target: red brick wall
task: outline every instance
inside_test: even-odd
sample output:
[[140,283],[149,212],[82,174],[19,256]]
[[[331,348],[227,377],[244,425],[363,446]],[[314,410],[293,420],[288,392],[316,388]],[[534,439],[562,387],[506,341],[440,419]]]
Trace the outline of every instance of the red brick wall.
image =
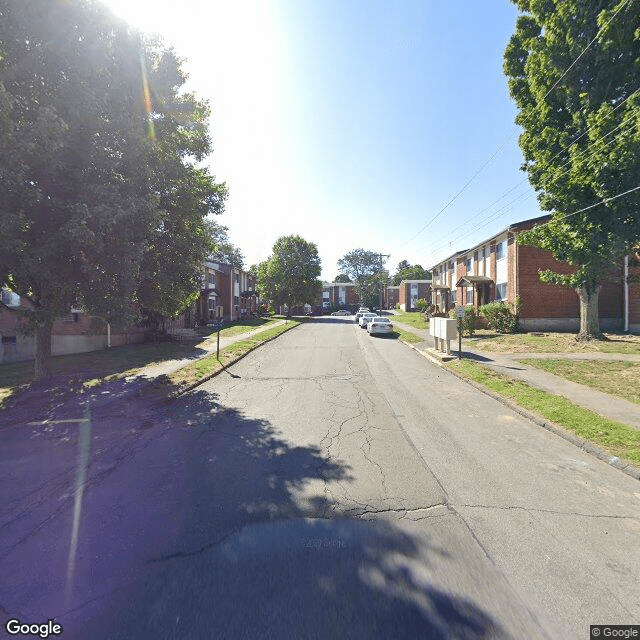
[[539,282],[539,270],[549,269],[562,274],[570,274],[573,270],[571,266],[566,263],[556,260],[550,252],[528,245],[518,245],[518,257],[519,294],[522,302],[521,315],[522,319],[531,318],[579,318],[579,302],[576,292],[569,287]]
[[[518,245],[519,291],[522,303],[521,318],[579,318],[579,300],[576,291],[571,287],[542,283],[539,278],[539,270],[550,270],[563,274],[571,274],[574,269],[567,263],[556,260],[550,252],[527,245]],[[622,319],[623,307],[623,292],[620,269],[616,269],[603,286],[599,296],[599,313],[601,318]]]

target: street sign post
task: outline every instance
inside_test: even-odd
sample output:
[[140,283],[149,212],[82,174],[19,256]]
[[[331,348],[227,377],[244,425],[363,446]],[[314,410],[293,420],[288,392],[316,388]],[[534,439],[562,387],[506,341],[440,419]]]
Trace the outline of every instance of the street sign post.
[[216,322],[218,323],[214,323],[214,328],[217,332],[217,342],[216,357],[219,361],[219,355],[220,335],[220,331],[222,327],[222,323]]
[[461,342],[463,327],[464,307],[458,305],[455,309],[457,320],[457,326],[459,343],[458,354],[458,359],[461,360]]

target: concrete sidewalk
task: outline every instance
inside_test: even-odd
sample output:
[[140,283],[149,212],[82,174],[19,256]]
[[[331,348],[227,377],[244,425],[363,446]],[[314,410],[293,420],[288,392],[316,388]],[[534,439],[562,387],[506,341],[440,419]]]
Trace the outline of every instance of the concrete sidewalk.
[[[191,355],[180,359],[168,360],[158,363],[152,363],[142,368],[134,375],[128,379],[143,377],[149,379],[153,379],[163,375],[168,375],[194,361],[212,354],[216,352],[217,346],[217,338],[215,333],[205,339],[196,347]],[[284,324],[285,320],[280,321],[262,326],[250,331],[228,337],[220,337],[220,349],[221,349],[265,331]]]
[[[640,356],[629,354],[607,354],[599,352],[591,354],[583,353],[578,354],[558,353],[545,354],[541,353],[531,353],[505,354],[484,352],[467,348],[463,339],[463,357],[474,360],[502,374],[507,375],[542,390],[561,396],[574,403],[609,419],[614,420],[640,430],[640,405],[538,369],[518,361],[526,358],[640,362]],[[417,329],[409,325],[394,321],[398,327],[422,338],[423,342],[412,345],[418,350],[429,356],[429,348],[433,347],[433,339],[429,335],[428,330]]]

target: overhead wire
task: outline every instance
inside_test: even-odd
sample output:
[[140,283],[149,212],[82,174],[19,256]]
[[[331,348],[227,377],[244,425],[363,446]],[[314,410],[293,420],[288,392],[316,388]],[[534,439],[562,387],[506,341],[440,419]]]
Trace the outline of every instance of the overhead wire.
[[[532,191],[529,197],[534,196],[533,187],[529,187],[528,190],[506,205],[490,215],[479,225],[475,225],[469,232],[447,241],[440,244],[434,249],[432,249],[428,255],[432,255],[438,252],[446,246],[451,244],[456,241],[465,238],[500,218],[517,206],[523,202],[518,203],[499,216],[494,215],[514,202],[522,195]],[[603,140],[619,128],[624,125],[626,128],[613,138],[606,143],[606,145],[612,144],[638,126],[638,121],[633,121],[621,124],[593,141],[592,145]],[[489,209],[529,178],[525,178],[496,200],[491,204],[469,218],[452,230],[448,235],[465,226],[470,222]],[[569,160],[559,167],[561,169],[571,163],[577,158],[590,151],[587,161],[598,153],[601,149],[591,150],[588,146],[573,158]],[[571,171],[574,167],[570,167],[554,178],[557,180]]]
[[[511,139],[518,129],[516,126],[511,133],[491,156],[482,165],[454,196],[417,232],[407,241],[402,244],[408,244],[412,241],[432,224],[466,189]],[[570,65],[545,94],[542,100],[545,100],[561,81],[569,72],[597,39],[600,35],[618,14],[628,5],[631,0],[625,0],[618,8],[605,24],[600,27],[594,37],[581,52]],[[580,138],[576,138],[569,146],[574,143]],[[517,186],[527,179],[526,178],[521,182]],[[589,132],[587,131],[579,137]],[[624,102],[631,96],[628,96]]]

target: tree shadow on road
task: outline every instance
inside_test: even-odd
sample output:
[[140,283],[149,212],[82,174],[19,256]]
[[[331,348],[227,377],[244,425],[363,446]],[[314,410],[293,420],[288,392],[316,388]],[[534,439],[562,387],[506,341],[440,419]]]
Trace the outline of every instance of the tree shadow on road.
[[[72,572],[68,581],[74,510],[73,484],[78,472],[77,437],[73,427],[65,426],[65,439],[55,440],[55,429],[37,440],[29,430],[15,430],[12,448],[17,456],[28,446],[27,459],[43,463],[24,483],[33,490],[4,487],[2,498],[10,500],[15,511],[2,517],[12,543],[10,552],[0,554],[0,571],[15,578],[0,589],[0,600],[7,614],[34,620],[58,619],[64,626],[64,638],[128,638],[357,638],[510,638],[507,632],[479,605],[442,587],[435,575],[457,559],[433,537],[422,535],[387,520],[363,521],[357,518],[331,518],[334,505],[327,487],[336,482],[347,484],[352,480],[348,464],[327,455],[319,446],[297,446],[290,442],[268,421],[248,418],[238,410],[221,405],[214,393],[198,390],[169,403],[136,381],[117,381],[106,392],[103,387],[58,407],[57,415],[76,415],[84,400],[91,399],[92,437]],[[49,461],[45,456],[54,446],[56,453]]]

